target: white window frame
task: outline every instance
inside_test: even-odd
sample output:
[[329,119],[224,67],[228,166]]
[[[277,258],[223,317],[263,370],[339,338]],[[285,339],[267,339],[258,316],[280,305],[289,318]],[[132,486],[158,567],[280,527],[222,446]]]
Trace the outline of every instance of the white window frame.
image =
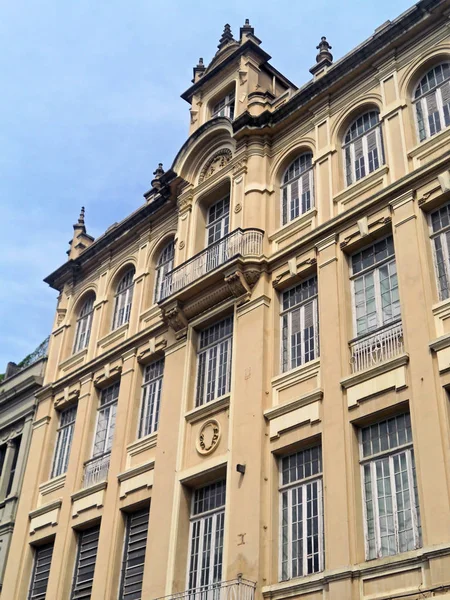
[[[76,419],[77,409],[77,405],[73,405],[60,412],[59,417],[59,426],[57,432],[57,437],[51,472],[51,478],[57,477],[67,472],[67,471]],[[63,425],[62,423],[66,417],[68,420]]]
[[[419,82],[415,87],[412,99],[414,110],[414,116],[418,141],[421,143],[449,127],[450,123],[446,124],[446,120],[444,110],[444,106],[442,94],[442,88],[446,83],[450,82],[450,63],[445,61],[430,69],[422,76]],[[448,77],[443,79],[444,80],[426,92],[420,92],[419,89],[424,78],[443,65],[449,65],[449,73]],[[440,128],[432,133],[430,128],[428,107],[427,102],[427,96],[435,95],[436,106],[440,122]],[[418,115],[418,106],[420,106],[423,122],[423,129],[421,128]]]
[[[384,149],[381,125],[378,111],[368,111],[358,116],[351,124],[345,133],[342,147],[344,180],[347,187],[366,177],[371,173],[375,171],[385,164]],[[372,113],[376,113],[378,118],[377,123],[360,133],[346,142],[347,135],[351,136],[350,131],[353,126],[357,121]],[[369,152],[368,147],[368,136],[375,131],[376,141],[376,146],[378,157],[378,165],[370,170]],[[358,140],[362,140],[362,145],[365,173],[357,175],[355,163],[355,144]],[[349,181],[346,158],[347,149],[349,149],[350,155],[351,177],[351,181]]]
[[161,250],[155,271],[155,277],[154,300],[155,303],[161,300],[163,292],[167,284],[165,277],[169,272],[173,270],[174,262],[175,244],[173,239]]
[[[111,385],[101,390],[97,412],[95,432],[93,442],[91,456],[92,459],[100,457],[110,453],[112,447],[114,436],[117,411],[118,400],[120,389],[120,382],[116,382]],[[97,442],[97,436],[99,435],[98,424],[99,426],[100,415],[105,412],[108,412],[107,420],[106,431],[103,443],[103,450],[100,452],[96,452],[95,449]],[[106,401],[102,403],[103,395],[112,388],[117,388],[117,396],[113,395],[111,400]],[[113,434],[110,445],[108,447],[108,441],[112,429]]]
[[[216,244],[225,237],[227,236],[230,230],[230,202],[231,204],[230,194],[222,198],[210,206],[207,213],[206,236],[206,247],[208,248]],[[212,210],[221,204],[227,207],[227,210],[223,212],[220,217],[212,219],[211,216]],[[210,242],[210,230],[214,230],[213,234],[214,240]],[[216,226],[219,226],[219,236],[217,237],[216,231]]]
[[[138,439],[156,432],[158,428],[161,397],[164,372],[164,357],[163,357],[145,366],[143,376],[143,380],[141,396],[141,404],[139,418],[138,435]],[[148,421],[149,424],[148,431],[145,425]],[[156,370],[156,375],[151,372]]]
[[[411,441],[376,453],[368,456],[363,456],[363,444],[362,437],[364,428],[360,428],[358,433],[360,450],[360,468],[363,504],[364,526],[365,552],[366,560],[370,560],[395,555],[422,547],[421,535],[420,510],[415,472],[413,441],[411,436]],[[383,554],[381,544],[381,533],[377,483],[376,474],[376,465],[380,460],[389,460],[389,476],[394,526],[393,534],[396,542],[396,552]],[[397,491],[394,468],[394,458],[404,454],[407,464],[407,473],[411,506],[412,529],[414,544],[413,548],[400,549],[399,544]],[[367,508],[367,501],[365,468],[368,464],[370,471],[371,493],[370,500],[372,504],[376,550],[375,556],[370,553]],[[389,419],[375,423],[375,425],[386,423]]]
[[123,275],[117,287],[117,290],[115,295],[112,328],[114,330],[129,322],[131,311],[134,287],[134,282],[135,270],[133,266]]
[[74,339],[73,354],[79,352],[85,348],[88,347],[90,339],[94,309],[95,295],[91,295],[84,303],[81,309],[77,320],[75,337]]
[[[280,187],[281,223],[284,226],[313,209],[315,205],[314,192],[314,171],[313,156],[311,152],[305,152],[300,155],[293,161],[290,164],[285,171],[282,178],[282,183]],[[293,212],[297,212],[292,197],[292,191],[293,185],[297,182],[298,188],[298,214],[292,215]],[[309,206],[303,211],[303,194],[310,191]],[[305,193],[303,190],[303,183],[305,175],[307,176],[309,189]],[[298,173],[289,177],[290,169]],[[309,166],[302,166],[302,158],[305,163],[310,162]]]
[[[186,590],[197,590],[220,584],[224,573],[224,546],[225,524],[225,500],[223,505],[214,508],[194,515],[194,507],[195,495],[198,490],[206,488],[212,484],[195,489],[192,494],[191,502],[188,555],[187,564]],[[204,551],[205,537],[205,529],[206,523],[211,518],[211,538],[209,556],[209,574],[208,581],[202,584],[202,560]],[[195,578],[195,585],[191,586],[191,565],[194,529],[197,523],[199,526],[199,533],[198,538],[199,542],[197,554],[198,560]],[[215,545],[218,526],[220,526],[223,533],[221,551],[220,577],[214,582],[214,572],[217,566],[215,563]],[[202,600],[217,600],[217,596],[211,588],[210,593],[201,594]],[[226,496],[226,481],[224,481],[225,491]]]
[[[428,216],[428,221],[430,237],[431,241],[437,289],[440,301],[450,298],[450,224],[450,203],[447,203],[433,211]],[[432,219],[433,215],[445,209],[448,211],[449,217],[449,225],[442,227],[434,232],[433,228]],[[445,289],[441,288],[437,256],[436,245],[435,241],[438,237],[440,241],[443,259],[443,265],[445,282],[446,286]],[[449,236],[449,239],[447,243],[447,235]]]
[[[354,274],[352,262],[353,256],[371,247],[375,247],[376,244],[393,236],[392,234],[380,239],[356,252],[350,258],[350,272],[352,303],[352,314],[355,337],[363,337],[385,327],[392,325],[401,321],[400,301],[398,301],[399,310],[399,314],[386,322],[383,321],[383,311],[381,295],[380,270],[383,267],[394,264],[396,269],[396,264],[395,247],[393,254]],[[364,332],[358,332],[355,282],[371,273],[374,274],[375,302],[376,311],[375,311],[377,323],[374,327],[368,327]],[[398,275],[396,270],[397,278],[397,290],[398,288]]]
[[228,119],[233,120],[235,111],[235,91],[233,90],[228,93],[221,98],[218,102],[216,102],[212,109],[212,118],[216,117],[221,116],[227,117]]
[[[281,372],[287,372],[318,358],[320,354],[319,335],[318,293],[317,284],[317,275],[308,278],[297,285],[282,292],[281,302],[280,325],[281,352],[280,361],[280,366]],[[306,284],[310,284],[315,279],[316,293],[306,298],[295,305],[285,309],[283,308],[284,296],[293,290]],[[312,303],[314,336],[313,341],[313,357],[306,360],[304,331],[305,333],[305,307]],[[293,348],[292,343],[292,325],[293,313],[300,310],[300,332],[301,340],[300,344],[301,350],[300,362],[293,366],[292,361]],[[287,331],[287,339],[283,340],[284,328],[283,322],[286,317],[288,322]],[[283,359],[286,350],[286,362]],[[286,349],[284,345],[286,342]]]
[[[323,470],[321,446],[319,445],[305,450],[319,449],[321,468],[320,473],[315,474],[295,481],[287,484],[283,484],[282,460],[290,457],[289,455],[279,458],[279,546],[278,577],[280,582],[308,576],[323,571],[325,558],[324,551],[324,523],[323,500]],[[302,575],[292,576],[292,552],[293,548],[292,539],[292,519],[293,515],[292,506],[292,494],[294,489],[302,489],[302,496],[307,493],[307,488],[311,485],[317,483],[318,522],[319,562],[319,570],[308,572],[308,553],[303,551],[302,560]],[[287,554],[288,574],[286,578],[283,573],[283,552],[284,548],[283,543],[283,495],[287,493],[288,503],[287,509],[288,513],[288,535]],[[302,529],[304,533],[303,538],[303,549],[307,548],[307,498],[306,501],[302,501]]]
[[[196,391],[196,407],[201,406],[229,393],[231,384],[232,353],[233,339],[233,317],[230,316],[220,320],[203,330],[199,332],[198,337]],[[225,334],[209,344],[202,346],[202,337],[208,334],[208,332],[224,323],[226,328],[231,321],[231,332]],[[220,394],[219,381],[219,374],[222,369],[222,377],[225,376],[225,391]],[[221,347],[227,352],[227,360],[225,365],[225,369],[221,368]],[[208,389],[212,385],[212,397],[208,399]],[[201,374],[203,378],[203,384],[200,383]],[[205,371],[201,371],[202,363]],[[206,356],[203,362],[203,356]]]

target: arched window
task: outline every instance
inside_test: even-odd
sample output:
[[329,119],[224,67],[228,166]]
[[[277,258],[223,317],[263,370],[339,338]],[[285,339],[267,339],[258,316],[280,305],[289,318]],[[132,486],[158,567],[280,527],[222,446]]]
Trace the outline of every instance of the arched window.
[[129,321],[133,296],[134,280],[135,270],[132,266],[124,275],[119,282],[115,296],[114,313],[112,329],[114,330]]
[[159,257],[156,268],[155,289],[154,297],[155,303],[167,296],[169,292],[170,282],[166,275],[173,269],[174,257],[174,249],[175,251],[174,241],[172,240],[164,247]]
[[439,65],[428,71],[419,83],[415,89],[413,100],[415,104],[416,118],[419,140],[422,141],[432,136],[440,131],[444,128],[450,126],[450,63],[446,62]]
[[91,293],[82,306],[77,320],[75,337],[74,342],[73,353],[77,353],[88,346],[91,332],[93,314],[94,310],[95,295]]
[[384,162],[384,156],[381,129],[379,121],[379,113],[376,111],[370,111],[358,117],[349,127],[344,138],[344,143],[343,147],[345,164],[346,182],[349,185],[359,180],[380,167]]
[[295,159],[286,170],[283,177],[281,189],[282,201],[282,223],[283,225],[289,222],[308,211],[314,206],[312,155],[311,153],[304,153]]

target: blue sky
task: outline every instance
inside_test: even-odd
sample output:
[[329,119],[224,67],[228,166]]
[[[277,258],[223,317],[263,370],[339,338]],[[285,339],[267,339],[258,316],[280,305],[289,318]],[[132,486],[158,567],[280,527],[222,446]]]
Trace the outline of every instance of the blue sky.
[[49,334],[58,295],[41,280],[66,260],[66,252],[81,205],[85,206],[88,232],[95,237],[143,203],[142,194],[150,187],[151,175],[159,161],[168,168],[188,133],[189,106],[178,97],[190,84],[192,69],[201,55],[207,64],[213,56],[225,23],[229,22],[236,37],[245,18],[249,19],[275,67],[299,86],[309,80],[320,36],[326,35],[336,60],[372,34],[375,28],[412,6],[409,0],[379,0],[375,2],[350,0],[280,1],[257,0],[214,2],[203,0],[168,0],[159,3],[154,0],[3,0],[0,24],[0,201],[2,228],[0,239],[0,373],[9,359],[18,362]]

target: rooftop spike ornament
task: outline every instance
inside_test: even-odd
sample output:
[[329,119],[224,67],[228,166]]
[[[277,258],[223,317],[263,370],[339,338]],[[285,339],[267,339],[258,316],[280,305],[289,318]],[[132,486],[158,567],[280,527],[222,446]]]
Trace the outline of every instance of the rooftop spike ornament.
[[219,49],[220,50],[229,43],[234,40],[232,33],[231,28],[229,24],[225,24],[223,33],[219,41],[218,47]]
[[319,52],[316,57],[316,62],[319,63],[324,60],[328,60],[331,64],[333,60],[333,56],[330,51],[332,49],[331,45],[327,41],[325,36],[322,36],[319,44],[316,48]]
[[247,34],[254,35],[254,29],[250,24],[250,23],[249,19],[245,19],[245,24],[240,29],[240,39],[242,40],[243,35]]
[[85,224],[85,208],[84,205],[81,209],[80,214],[78,220],[78,225],[80,225],[84,226]]
[[153,171],[154,178],[151,182],[152,187],[157,188],[155,189],[160,189],[161,185],[160,179],[165,172],[163,168],[163,164],[159,162],[158,166],[154,172]]

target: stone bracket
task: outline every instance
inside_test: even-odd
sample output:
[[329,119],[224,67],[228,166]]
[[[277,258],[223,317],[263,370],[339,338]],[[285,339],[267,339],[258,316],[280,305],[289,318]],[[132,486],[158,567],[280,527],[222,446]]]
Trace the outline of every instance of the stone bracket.
[[187,332],[188,322],[181,305],[177,300],[172,304],[163,309],[163,317],[168,326],[173,329],[176,339],[179,339],[185,336]]

